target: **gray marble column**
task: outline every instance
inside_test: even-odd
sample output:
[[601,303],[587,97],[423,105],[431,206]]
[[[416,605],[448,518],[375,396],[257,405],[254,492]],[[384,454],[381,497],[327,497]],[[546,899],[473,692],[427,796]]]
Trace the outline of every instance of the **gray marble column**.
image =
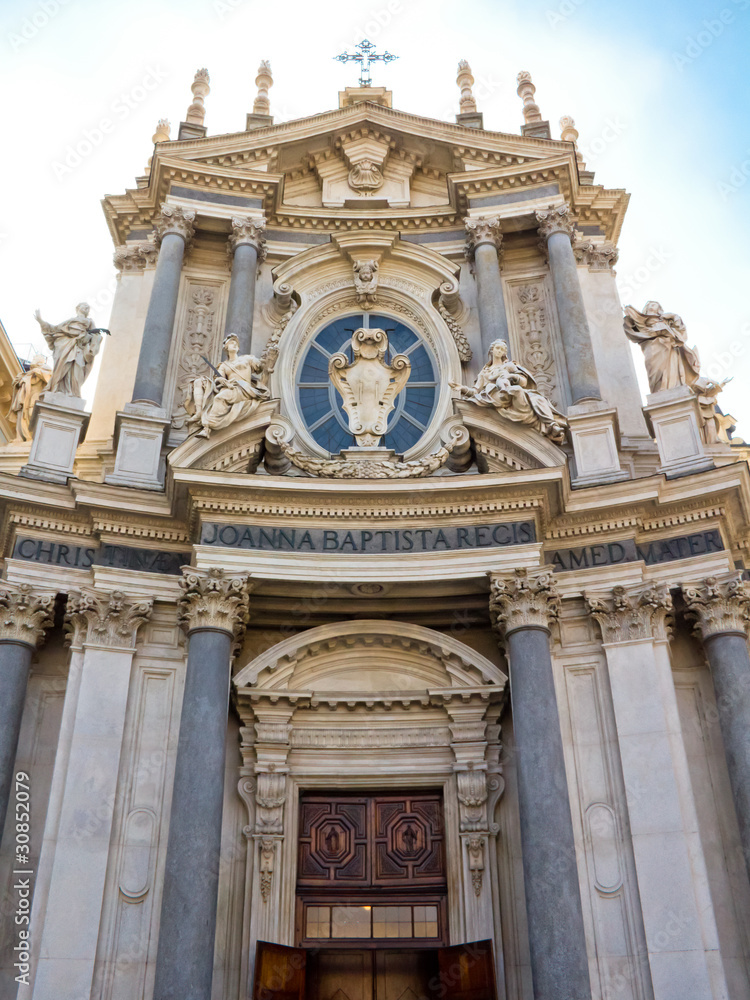
[[746,866],[750,876],[750,654],[748,650],[747,627],[750,620],[750,586],[735,573],[719,580],[713,577],[697,587],[683,587],[683,594],[703,641],[713,679],[721,730]]
[[536,212],[540,236],[546,244],[565,358],[572,404],[601,397],[592,342],[572,245],[575,227],[567,205]]
[[229,292],[225,330],[225,336],[234,333],[239,339],[241,356],[251,353],[251,345],[255,299],[255,290],[258,273],[258,265],[266,258],[265,241],[263,236],[265,221],[261,218],[239,218],[232,218],[232,231],[228,243],[228,250],[232,258],[232,274]]
[[523,865],[534,997],[539,1000],[590,1000],[591,990],[573,828],[550,650],[549,623],[557,614],[559,604],[550,573],[529,576],[526,570],[518,570],[511,579],[493,578],[490,605],[495,624],[505,637],[510,671],[510,686],[518,781]]
[[498,218],[482,218],[476,219],[465,219],[467,236],[466,255],[472,263],[477,285],[477,304],[479,319],[482,349],[485,361],[489,348],[493,341],[500,339],[507,343],[510,353],[509,330],[503,292],[500,265],[500,253],[503,236]]
[[3,832],[14,776],[14,768],[32,656],[35,648],[52,622],[54,596],[50,594],[40,595],[34,593],[29,585],[11,586],[3,583],[0,587],[0,604],[3,619],[0,623],[0,838]]
[[207,1000],[211,996],[221,840],[224,770],[232,645],[247,616],[248,584],[243,578],[225,578],[221,571],[200,572],[191,570],[184,575],[181,622],[188,635],[188,655],[171,810],[155,976],[154,1000]]
[[156,226],[157,238],[161,241],[152,291],[144,327],[132,399],[133,403],[146,402],[161,408],[169,361],[173,330],[175,321],[184,253],[194,234],[195,212],[175,206],[163,205],[161,212],[161,217]]

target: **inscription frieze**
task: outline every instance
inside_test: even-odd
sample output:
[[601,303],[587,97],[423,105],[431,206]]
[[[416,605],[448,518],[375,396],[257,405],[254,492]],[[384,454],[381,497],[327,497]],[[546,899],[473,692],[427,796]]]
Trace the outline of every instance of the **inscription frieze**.
[[654,565],[725,550],[720,532],[716,529],[649,542],[638,543],[632,538],[614,542],[606,542],[580,547],[544,551],[546,562],[554,566],[556,571],[569,571],[639,561]]
[[109,544],[76,544],[68,540],[59,542],[27,536],[16,536],[12,557],[28,561],[71,568],[88,569],[94,565],[170,575],[180,575],[182,566],[190,563],[191,555],[189,551],[156,550]]

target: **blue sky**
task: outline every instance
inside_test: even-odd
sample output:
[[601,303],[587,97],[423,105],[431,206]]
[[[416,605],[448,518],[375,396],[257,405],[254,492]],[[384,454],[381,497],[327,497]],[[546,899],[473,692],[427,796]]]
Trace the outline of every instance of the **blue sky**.
[[[331,58],[366,35],[401,58],[375,70],[374,82],[391,87],[397,108],[451,121],[457,110],[456,65],[460,57],[470,60],[477,82],[475,89],[488,129],[518,131],[522,118],[514,80],[519,69],[531,71],[542,112],[557,136],[560,115],[572,114],[580,132],[580,144],[599,183],[632,192],[617,271],[624,302],[638,306],[653,298],[682,315],[710,376],[734,378],[721,399],[750,441],[750,313],[747,222],[750,217],[750,58],[750,0],[618,3],[613,0],[463,0],[338,0],[321,4],[246,0],[5,0],[0,9],[0,49],[5,72],[3,186],[6,196],[0,209],[0,317],[21,354],[40,341],[33,310],[56,322],[69,315],[75,303],[88,297],[95,320],[106,326],[114,285],[111,244],[99,202],[103,194],[121,192],[143,172],[157,119],[168,117],[174,134],[190,100],[194,69],[206,65],[212,77],[206,120],[210,133],[240,130],[252,102],[258,61],[269,58],[273,68],[272,110],[278,122],[336,107],[338,90],[356,81],[356,72]],[[90,150],[76,161],[69,149],[93,137]]]

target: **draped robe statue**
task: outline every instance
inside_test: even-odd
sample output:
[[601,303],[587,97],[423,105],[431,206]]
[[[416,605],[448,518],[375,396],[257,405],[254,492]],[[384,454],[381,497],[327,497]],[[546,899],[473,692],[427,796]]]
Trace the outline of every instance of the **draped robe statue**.
[[76,308],[76,316],[56,326],[48,323],[42,319],[38,309],[35,313],[35,317],[40,325],[44,338],[53,354],[53,372],[46,390],[51,393],[61,393],[80,398],[82,386],[91,371],[92,365],[101,345],[102,333],[94,328],[94,321],[89,317],[90,306],[86,303],[80,303]]
[[533,427],[554,442],[560,445],[564,440],[567,420],[538,389],[533,375],[526,369],[508,359],[507,343],[498,339],[490,345],[487,362],[477,377],[472,387],[463,386],[457,383],[450,383],[451,387],[459,392],[459,397],[480,406],[494,408],[506,419]]
[[47,365],[46,357],[40,353],[33,357],[28,369],[21,372],[13,378],[13,394],[10,407],[9,416],[15,413],[16,423],[15,442],[21,442],[31,440],[30,420],[34,406],[39,396],[47,387],[53,372]]
[[658,302],[651,301],[646,304],[642,313],[631,306],[625,307],[624,331],[630,340],[640,345],[643,351],[651,393],[684,385],[692,385],[700,374],[700,362],[696,349],[688,347],[685,324],[678,315],[665,312]]
[[263,382],[264,366],[259,359],[251,355],[239,355],[239,339],[232,333],[225,340],[223,346],[228,359],[220,363],[215,377],[201,376],[189,382],[183,404],[188,415],[188,425],[200,437],[209,437],[211,432],[225,427],[251,414],[261,401],[269,397],[269,389]]

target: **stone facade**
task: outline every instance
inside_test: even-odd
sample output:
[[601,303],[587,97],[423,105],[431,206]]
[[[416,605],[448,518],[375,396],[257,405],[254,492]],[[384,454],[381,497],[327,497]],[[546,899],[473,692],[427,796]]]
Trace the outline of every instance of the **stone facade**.
[[[208,75],[200,70],[180,142],[160,134],[145,183],[103,202],[115,246],[118,289],[91,415],[80,414],[82,440],[62,472],[38,442],[53,450],[65,403],[50,392],[29,420],[35,439],[0,448],[4,570],[0,597],[0,806],[7,815],[0,852],[0,994],[21,1000],[251,1000],[259,943],[325,953],[331,939],[310,943],[303,931],[300,848],[304,797],[437,796],[444,849],[439,935],[414,934],[424,952],[491,940],[497,999],[750,1000],[750,661],[746,639],[750,602],[750,450],[741,442],[705,438],[706,396],[668,389],[641,400],[612,270],[628,195],[582,176],[573,138],[550,139],[528,72],[518,78],[526,122],[520,135],[483,131],[468,64],[460,64],[457,123],[437,123],[392,109],[389,92],[367,88],[343,92],[337,111],[276,125],[270,112],[271,66],[262,63],[257,102],[243,133],[210,136],[204,122]],[[205,434],[191,433],[185,402],[221,414]],[[361,377],[354,348],[373,343],[375,376]],[[418,853],[421,827],[415,818],[404,843]],[[358,442],[356,416],[365,412],[374,430]],[[691,430],[694,452],[683,451],[676,425]]]

